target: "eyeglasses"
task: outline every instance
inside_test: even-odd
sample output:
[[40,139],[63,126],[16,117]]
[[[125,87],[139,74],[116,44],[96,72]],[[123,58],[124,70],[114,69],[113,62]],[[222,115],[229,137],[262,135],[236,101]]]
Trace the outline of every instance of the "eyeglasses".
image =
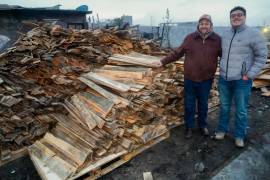
[[236,13],[238,14],[231,14],[230,17],[233,18],[238,17],[239,18],[243,16],[245,14],[241,13]]

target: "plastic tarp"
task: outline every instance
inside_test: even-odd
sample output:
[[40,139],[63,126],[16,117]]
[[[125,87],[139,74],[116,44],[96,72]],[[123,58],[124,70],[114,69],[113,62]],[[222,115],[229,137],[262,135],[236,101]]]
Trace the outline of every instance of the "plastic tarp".
[[10,40],[7,36],[1,35],[0,36],[0,51],[4,49],[5,46]]

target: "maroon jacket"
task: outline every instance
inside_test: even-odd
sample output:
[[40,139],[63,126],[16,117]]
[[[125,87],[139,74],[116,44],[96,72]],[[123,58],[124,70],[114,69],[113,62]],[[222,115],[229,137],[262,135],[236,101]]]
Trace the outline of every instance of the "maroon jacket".
[[221,56],[221,38],[216,33],[212,32],[204,41],[199,32],[195,32],[186,36],[184,41],[181,46],[176,49],[170,54],[166,57],[161,60],[163,65],[170,63],[177,60],[185,54],[184,69],[184,78],[194,81],[199,82],[213,78],[216,71],[218,60],[218,56]]

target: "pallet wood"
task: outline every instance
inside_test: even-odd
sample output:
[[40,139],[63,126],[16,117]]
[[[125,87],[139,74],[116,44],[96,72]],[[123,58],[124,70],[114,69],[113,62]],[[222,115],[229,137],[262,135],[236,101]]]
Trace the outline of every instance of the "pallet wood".
[[[129,161],[137,155],[150,148],[156,144],[168,138],[169,136],[169,132],[168,132],[163,135],[158,137],[150,142],[138,148],[134,151],[128,153],[124,150],[116,154],[112,154],[100,160],[93,164],[91,164],[69,178],[70,179],[75,179],[81,177],[81,176],[86,174],[92,172],[90,177],[88,178],[91,179],[95,179],[111,171],[125,163]],[[50,178],[59,179],[66,178],[70,176],[71,174],[66,172],[62,169],[63,170],[56,171],[59,173],[52,172],[49,166],[44,163],[45,161],[38,158],[35,154],[31,153],[30,152],[30,156],[37,169],[38,172],[42,179],[47,180],[52,179]],[[50,159],[50,157],[53,157],[53,153],[49,151],[46,150],[49,154],[45,157],[42,158]],[[33,152],[33,148],[37,145],[32,145],[34,146],[28,150]],[[102,166],[106,166],[105,168],[101,168]],[[116,162],[115,159],[119,159]]]
[[89,154],[88,153],[84,153],[79,149],[75,148],[77,147],[72,146],[68,143],[66,141],[62,140],[61,139],[56,137],[52,134],[50,133],[46,133],[46,134],[42,140],[42,142],[46,142],[50,144],[56,148],[57,149],[58,149],[64,154],[68,157],[70,158],[80,166],[84,163]]
[[131,64],[135,65],[139,65],[149,67],[156,67],[153,64],[153,62],[157,62],[161,60],[156,58],[155,59],[142,57],[135,57],[126,55],[114,54],[113,56],[109,58],[109,63],[117,64],[118,62],[123,63],[127,63],[133,65]]
[[[138,148],[134,151],[123,155],[119,158],[120,159],[111,163],[109,161],[108,164],[104,164],[97,166],[101,169],[89,169],[89,171],[87,172],[90,176],[87,178],[85,179],[89,180],[96,179],[112,171],[118,167],[128,162],[133,158],[144,151],[150,148],[169,137],[169,133],[165,133],[165,134],[159,137],[158,137],[150,142]],[[75,179],[85,174],[79,174],[74,176],[74,180]],[[105,169],[100,167],[103,166],[106,165]],[[96,170],[92,173],[90,173],[92,170]]]
[[[183,113],[183,88],[182,83],[183,77],[180,72],[183,70],[183,64],[179,63],[171,66],[163,70],[156,70],[146,67],[138,67],[133,65],[130,67],[125,67],[126,69],[130,68],[131,72],[143,72],[143,79],[132,79],[128,77],[115,77],[106,76],[93,72],[83,74],[78,78],[74,77],[82,82],[81,84],[86,90],[80,91],[65,100],[63,107],[69,112],[68,114],[54,113],[47,115],[58,122],[57,126],[52,130],[52,134],[66,143],[65,145],[78,150],[75,155],[82,151],[82,154],[89,154],[86,150],[86,143],[91,150],[88,160],[83,164],[70,157],[71,153],[64,149],[63,150],[52,142],[46,143],[46,135],[44,142],[41,140],[44,145],[49,148],[56,154],[57,158],[66,159],[66,162],[73,166],[75,171],[70,171],[69,175],[79,172],[83,169],[96,163],[106,161],[106,165],[113,162],[107,162],[107,157],[123,151],[128,152],[120,158],[126,161],[133,157],[141,151],[137,150],[144,147],[150,142],[163,136],[168,130],[168,125],[177,125],[176,121],[181,121],[179,111]],[[118,58],[126,58],[130,61],[141,61],[148,58],[147,56],[134,53],[128,57],[117,54]],[[123,71],[124,67],[107,66],[107,71],[118,70]],[[159,58],[150,58],[144,62],[150,64]],[[104,120],[103,126],[98,126],[98,119]],[[140,84],[139,81],[152,82],[147,84]],[[92,121],[96,123],[92,126],[86,125]],[[211,90],[211,97],[218,94]],[[133,81],[128,82],[129,78]],[[123,76],[125,73],[119,73]],[[115,162],[120,159],[114,159]],[[128,89],[122,88],[127,86]],[[78,143],[75,139],[79,139]]]
[[8,160],[4,161],[0,161],[0,167],[6,164],[16,160],[27,155],[28,153],[28,151],[26,147],[20,149],[19,150],[13,151],[11,151],[11,155],[9,156],[11,156]]
[[89,128],[89,129],[93,129],[94,128],[97,126],[100,128],[102,128],[105,122],[104,120],[91,111],[91,110],[87,105],[87,104],[81,96],[77,95],[74,95],[71,97],[72,101],[72,102],[80,113],[82,117],[85,121]]
[[[30,159],[34,159],[35,165],[39,165],[37,167],[39,174],[40,172],[41,177],[47,179],[47,177],[48,177],[46,172],[48,172],[49,176],[51,176],[51,174],[54,174],[62,179],[66,179],[68,177],[72,175],[76,168],[67,163],[62,159],[57,156],[54,155],[56,154],[52,151],[42,143],[38,141],[30,147],[28,148],[30,155]],[[42,171],[45,166],[46,171]],[[53,169],[55,173],[50,173]]]
[[104,86],[106,86],[115,90],[122,92],[127,92],[129,91],[131,87],[125,84],[121,83],[117,82],[119,81],[114,81],[110,79],[103,76],[98,75],[98,74],[90,72],[90,73],[85,74],[83,77],[93,81]]
[[89,108],[93,111],[98,115],[103,118],[107,118],[106,117],[110,112],[114,104],[111,100],[107,99],[100,95],[91,93],[80,93],[80,98],[81,98],[88,104]]
[[79,77],[78,79],[87,85],[92,88],[105,97],[109,99],[115,103],[116,104],[120,104],[120,103],[126,106],[130,103],[126,100],[109,92],[103,88],[97,85],[90,80],[83,77]]

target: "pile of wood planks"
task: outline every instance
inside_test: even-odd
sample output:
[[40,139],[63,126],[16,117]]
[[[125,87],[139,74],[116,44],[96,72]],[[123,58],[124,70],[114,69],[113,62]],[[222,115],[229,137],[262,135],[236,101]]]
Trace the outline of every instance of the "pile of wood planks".
[[0,149],[1,157],[0,162],[5,161],[11,159],[12,154],[18,150],[35,142],[35,140],[39,138],[47,132],[55,123],[46,117],[46,113],[53,110],[48,106],[49,102],[49,98],[39,96],[42,92],[40,88],[34,84],[26,81],[25,80],[11,74],[8,74],[0,70],[0,114]]
[[[1,154],[2,160],[10,159],[10,154],[30,144],[29,151],[32,159],[36,166],[41,172],[41,177],[44,170],[56,173],[57,178],[64,179],[74,177],[90,167],[97,166],[108,161],[127,154],[137,152],[146,147],[154,141],[158,142],[168,135],[169,128],[182,123],[183,108],[183,63],[179,62],[169,65],[165,68],[157,69],[152,67],[153,61],[159,61],[161,57],[150,56],[145,54],[165,55],[167,51],[161,50],[150,42],[128,39],[125,35],[122,39],[116,29],[90,31],[86,30],[66,30],[56,26],[38,26],[21,37],[15,44],[0,55],[0,122]],[[211,93],[210,107],[214,106],[218,103],[215,85]]]
[[41,139],[29,147],[29,153],[39,171],[46,179],[50,176],[46,171],[61,179],[65,179],[75,177],[86,168],[98,162],[115,158],[133,152],[167,133],[171,125],[182,123],[181,115],[183,111],[183,75],[180,70],[183,69],[183,63],[173,64],[169,67],[164,69],[157,69],[151,68],[153,62],[161,60],[159,58],[133,52],[127,55],[116,54],[110,57],[107,65],[94,69],[90,72],[81,75],[78,79],[88,87],[85,91],[79,92],[66,99],[63,105],[68,113],[64,115],[57,113],[48,114],[49,117],[58,122],[56,126]]
[[270,84],[270,59],[268,59],[266,64],[265,66],[260,73],[253,82],[253,87],[256,88],[260,88],[262,92],[262,96],[270,96],[270,88],[269,90]]
[[85,91],[87,86],[77,79],[82,74],[90,71],[94,68],[102,66],[107,63],[108,57],[115,53],[120,53],[125,54],[135,49],[140,52],[164,52],[150,43],[144,43],[144,41],[135,40],[119,37],[118,29],[99,29],[94,31],[88,30],[69,30],[56,26],[47,25],[41,26],[37,26],[19,38],[13,47],[6,49],[0,56],[0,110],[0,151],[1,157],[0,162],[11,158],[11,154],[24,147],[30,145],[47,132],[53,124],[58,121],[52,122],[46,115],[53,112],[64,112],[62,106],[56,105],[77,93]]

